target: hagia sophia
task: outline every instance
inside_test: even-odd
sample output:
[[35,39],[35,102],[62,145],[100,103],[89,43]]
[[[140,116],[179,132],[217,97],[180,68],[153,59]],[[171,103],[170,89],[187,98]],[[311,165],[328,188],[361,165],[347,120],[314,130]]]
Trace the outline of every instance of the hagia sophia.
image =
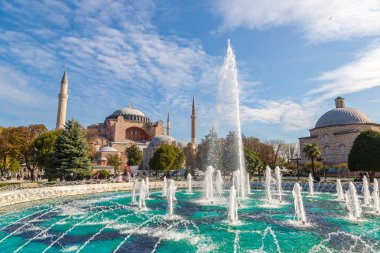
[[321,157],[326,164],[331,165],[342,163],[347,163],[350,150],[356,137],[363,131],[372,130],[380,132],[380,124],[375,123],[365,114],[354,108],[346,107],[345,103],[345,99],[341,97],[337,97],[335,100],[335,109],[330,110],[322,115],[318,120],[314,128],[309,130],[311,136],[299,138],[300,153],[302,154],[302,163],[306,163],[307,159],[302,151],[304,147],[307,143],[316,143],[320,149]]
[[[123,163],[122,170],[126,170],[127,157],[125,155],[125,149],[135,144],[142,150],[144,155],[143,162],[139,169],[144,173],[148,173],[150,169],[149,162],[155,152],[161,145],[166,144],[174,145],[183,148],[189,144],[183,141],[178,141],[170,135],[170,115],[168,114],[166,122],[166,133],[164,124],[162,120],[152,121],[140,110],[129,105],[128,106],[117,110],[105,118],[104,122],[90,125],[86,129],[95,132],[95,137],[93,141],[93,145],[97,152],[96,159],[92,162],[94,170],[106,169],[113,173],[111,166],[107,166],[107,156],[117,154],[120,156]],[[68,93],[68,84],[67,71],[65,71],[61,83],[60,92],[58,96],[59,100],[58,107],[56,129],[63,129],[65,124]],[[196,148],[196,116],[195,97],[193,97],[191,120],[191,147]]]

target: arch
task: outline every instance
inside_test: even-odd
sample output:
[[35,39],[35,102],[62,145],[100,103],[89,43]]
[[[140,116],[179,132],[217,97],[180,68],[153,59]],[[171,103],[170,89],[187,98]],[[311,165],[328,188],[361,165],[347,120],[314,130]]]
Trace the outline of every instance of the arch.
[[125,139],[129,140],[138,141],[148,140],[148,136],[144,130],[138,127],[130,127],[125,130]]

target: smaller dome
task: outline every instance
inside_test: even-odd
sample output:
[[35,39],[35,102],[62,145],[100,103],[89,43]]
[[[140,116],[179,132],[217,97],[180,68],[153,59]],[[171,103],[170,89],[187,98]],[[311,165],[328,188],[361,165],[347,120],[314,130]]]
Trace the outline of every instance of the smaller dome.
[[99,152],[118,152],[118,150],[112,147],[106,146],[105,147],[101,147],[99,150]]
[[159,146],[163,144],[177,144],[176,140],[172,137],[167,135],[160,135],[155,137],[154,137],[149,144],[148,148],[154,148]]

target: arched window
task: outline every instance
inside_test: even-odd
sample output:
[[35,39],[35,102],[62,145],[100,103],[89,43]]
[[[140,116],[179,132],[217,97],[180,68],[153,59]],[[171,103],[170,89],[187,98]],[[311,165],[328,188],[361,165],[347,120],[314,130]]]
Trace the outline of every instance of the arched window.
[[331,152],[330,147],[329,146],[325,146],[324,149],[324,153],[325,155],[329,155]]
[[329,143],[330,139],[328,134],[324,134],[323,136],[323,140],[325,143]]
[[341,154],[345,154],[345,145],[343,144],[342,143],[339,147],[339,153]]

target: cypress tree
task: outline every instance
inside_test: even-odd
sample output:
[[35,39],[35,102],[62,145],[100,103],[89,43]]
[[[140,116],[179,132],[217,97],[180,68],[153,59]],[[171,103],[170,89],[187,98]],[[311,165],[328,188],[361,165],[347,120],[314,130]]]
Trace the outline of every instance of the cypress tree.
[[62,133],[57,139],[55,146],[54,152],[50,160],[50,165],[46,172],[46,176],[50,179],[57,178],[66,178],[72,175],[74,179],[81,179],[85,177],[90,175],[91,169],[90,161],[88,157],[88,146],[83,132],[81,126],[77,121],[73,120],[69,120],[66,124],[64,129]]

